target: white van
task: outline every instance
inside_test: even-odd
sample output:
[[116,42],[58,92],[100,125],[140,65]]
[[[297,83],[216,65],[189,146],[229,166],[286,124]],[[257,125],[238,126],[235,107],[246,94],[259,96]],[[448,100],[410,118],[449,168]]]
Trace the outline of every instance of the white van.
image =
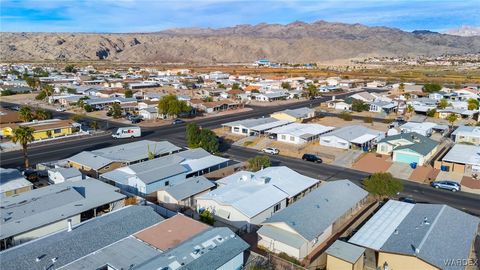
[[112,134],[112,137],[115,138],[130,138],[141,137],[141,128],[139,127],[120,127],[122,128],[118,128],[116,132]]

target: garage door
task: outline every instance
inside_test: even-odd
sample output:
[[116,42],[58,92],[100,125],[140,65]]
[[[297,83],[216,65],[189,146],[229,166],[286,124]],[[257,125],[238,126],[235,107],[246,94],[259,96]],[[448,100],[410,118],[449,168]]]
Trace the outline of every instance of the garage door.
[[407,163],[409,164],[414,162],[419,163],[420,157],[416,155],[405,153],[401,153],[395,152],[394,157],[394,161],[398,162]]

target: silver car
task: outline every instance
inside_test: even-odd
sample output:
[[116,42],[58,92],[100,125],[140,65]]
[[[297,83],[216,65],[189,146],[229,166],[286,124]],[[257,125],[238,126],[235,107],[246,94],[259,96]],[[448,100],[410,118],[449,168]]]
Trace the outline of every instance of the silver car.
[[461,190],[461,185],[458,183],[453,181],[449,181],[445,180],[446,181],[435,181],[431,183],[431,186],[438,189],[444,189],[449,190],[453,192],[456,192]]

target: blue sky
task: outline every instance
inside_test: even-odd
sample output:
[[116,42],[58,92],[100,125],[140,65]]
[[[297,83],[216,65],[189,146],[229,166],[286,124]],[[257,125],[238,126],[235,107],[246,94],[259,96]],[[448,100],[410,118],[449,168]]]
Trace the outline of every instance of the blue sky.
[[394,27],[409,31],[419,29],[438,31],[459,27],[463,25],[480,26],[480,5],[478,0],[445,1],[441,0],[421,1],[414,0],[352,1],[328,0],[324,1],[278,0],[263,1],[203,0],[94,0],[0,0],[0,31],[19,32],[148,32],[181,27],[224,27],[240,24],[277,23],[286,24],[297,20],[307,22],[322,20],[334,22],[357,23],[373,26],[385,26]]

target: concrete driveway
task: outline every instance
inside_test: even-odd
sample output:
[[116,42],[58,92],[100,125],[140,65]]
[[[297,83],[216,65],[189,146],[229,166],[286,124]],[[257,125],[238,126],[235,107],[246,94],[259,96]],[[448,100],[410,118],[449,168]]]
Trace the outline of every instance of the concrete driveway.
[[391,173],[394,177],[402,179],[409,179],[411,174],[412,174],[413,170],[410,166],[409,164],[397,162],[393,162],[389,169],[387,171]]
[[337,156],[335,160],[332,164],[335,165],[344,167],[351,168],[356,159],[363,153],[361,150],[349,150],[344,153],[344,154]]

